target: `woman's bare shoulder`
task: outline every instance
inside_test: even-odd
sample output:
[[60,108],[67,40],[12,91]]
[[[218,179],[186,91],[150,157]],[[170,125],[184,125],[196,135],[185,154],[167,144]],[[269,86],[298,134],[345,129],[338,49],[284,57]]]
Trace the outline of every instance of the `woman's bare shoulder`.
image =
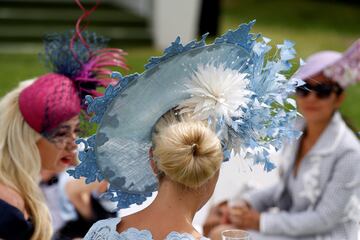
[[13,189],[1,183],[0,184],[0,199],[13,206],[17,208],[22,212],[25,213],[25,204],[24,200],[20,194]]

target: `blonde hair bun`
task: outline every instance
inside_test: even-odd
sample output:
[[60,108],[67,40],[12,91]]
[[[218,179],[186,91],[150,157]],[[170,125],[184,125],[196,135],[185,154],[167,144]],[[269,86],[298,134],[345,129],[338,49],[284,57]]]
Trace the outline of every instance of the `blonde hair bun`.
[[223,157],[220,141],[214,132],[208,128],[205,124],[199,121],[185,121],[169,124],[169,117],[165,117],[166,125],[158,126],[157,128],[157,132],[153,139],[154,147],[153,153],[158,169],[171,179],[188,187],[193,188],[199,187],[212,177],[220,167]]

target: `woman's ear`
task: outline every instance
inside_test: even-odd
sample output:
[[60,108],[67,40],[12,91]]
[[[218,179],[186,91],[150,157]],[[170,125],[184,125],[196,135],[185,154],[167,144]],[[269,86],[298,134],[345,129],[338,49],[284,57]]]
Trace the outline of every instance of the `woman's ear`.
[[153,171],[156,176],[157,176],[159,172],[155,162],[153,158],[153,149],[152,146],[149,150],[149,154],[150,164]]
[[346,97],[346,96],[345,92],[342,92],[337,98],[335,104],[336,108],[339,109],[341,105],[344,101]]

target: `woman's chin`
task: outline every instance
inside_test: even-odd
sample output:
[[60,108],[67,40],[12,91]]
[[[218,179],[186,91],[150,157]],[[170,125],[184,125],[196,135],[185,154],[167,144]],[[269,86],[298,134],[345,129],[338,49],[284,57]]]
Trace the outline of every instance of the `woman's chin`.
[[304,113],[305,120],[309,123],[324,123],[328,121],[331,117],[331,115],[329,116],[328,117],[326,113],[322,114],[319,114],[319,112],[313,114],[309,114],[309,113],[305,115]]

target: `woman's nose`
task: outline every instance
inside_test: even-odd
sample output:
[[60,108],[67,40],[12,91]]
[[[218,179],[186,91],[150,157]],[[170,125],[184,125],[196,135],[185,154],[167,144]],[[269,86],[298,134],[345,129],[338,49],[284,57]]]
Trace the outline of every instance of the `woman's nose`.
[[77,138],[78,137],[77,134],[74,133],[68,140],[66,146],[66,150],[69,151],[74,151],[77,147],[77,143],[76,145],[75,141]]
[[310,91],[307,97],[306,98],[307,101],[314,101],[318,100],[317,95],[316,97],[316,92],[314,91]]
[[66,150],[69,151],[74,151],[77,147],[77,146],[74,140],[73,141],[69,141],[66,146]]

